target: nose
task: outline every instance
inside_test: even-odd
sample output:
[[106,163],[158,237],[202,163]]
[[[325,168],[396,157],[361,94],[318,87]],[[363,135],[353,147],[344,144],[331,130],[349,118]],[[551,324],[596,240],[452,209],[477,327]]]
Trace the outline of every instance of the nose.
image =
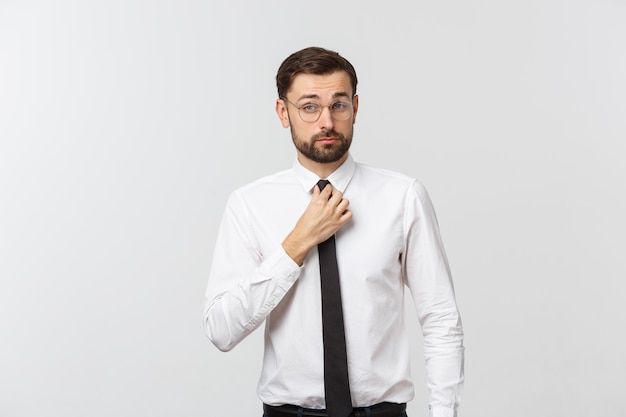
[[322,107],[321,113],[319,118],[318,121],[320,128],[327,130],[332,130],[334,127],[335,120],[333,118],[331,114],[330,107],[328,106],[324,106],[326,107]]

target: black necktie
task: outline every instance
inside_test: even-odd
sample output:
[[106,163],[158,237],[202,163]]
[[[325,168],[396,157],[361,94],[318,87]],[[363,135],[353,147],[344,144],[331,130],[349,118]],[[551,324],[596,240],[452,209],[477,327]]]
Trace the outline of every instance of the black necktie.
[[[318,245],[321,282],[324,361],[324,375],[326,410],[329,417],[346,417],[353,413],[348,376],[347,358],[340,287],[335,245],[335,235]],[[321,191],[330,182],[326,180],[319,180],[318,185]]]

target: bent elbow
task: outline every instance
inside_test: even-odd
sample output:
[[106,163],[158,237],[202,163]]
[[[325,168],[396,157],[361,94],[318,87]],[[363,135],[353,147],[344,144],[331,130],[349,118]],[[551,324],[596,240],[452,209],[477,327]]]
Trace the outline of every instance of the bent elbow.
[[223,337],[223,335],[219,335],[214,332],[207,326],[205,326],[205,333],[213,345],[219,350],[223,352],[227,352],[231,350],[235,347],[236,343],[229,337]]
[[223,352],[227,352],[233,349],[238,343],[232,336],[228,330],[227,326],[214,322],[207,313],[204,320],[204,328],[206,336],[217,349]]
[[222,352],[228,352],[232,350],[236,344],[232,343],[225,343],[219,340],[209,337],[209,338],[215,347]]

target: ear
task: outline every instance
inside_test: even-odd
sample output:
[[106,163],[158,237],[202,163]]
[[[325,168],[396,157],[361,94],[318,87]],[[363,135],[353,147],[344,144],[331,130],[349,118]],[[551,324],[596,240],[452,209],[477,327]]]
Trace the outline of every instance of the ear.
[[283,127],[286,128],[290,126],[289,118],[287,109],[285,101],[281,99],[277,99],[276,102],[276,107],[275,109]]
[[353,98],[353,124],[355,123],[358,110],[359,99],[358,95],[355,95]]

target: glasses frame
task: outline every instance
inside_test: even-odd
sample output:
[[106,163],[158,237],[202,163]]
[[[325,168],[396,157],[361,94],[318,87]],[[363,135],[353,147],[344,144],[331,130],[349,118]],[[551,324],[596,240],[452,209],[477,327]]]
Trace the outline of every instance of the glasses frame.
[[[336,100],[332,102],[328,105],[322,105],[316,102],[309,102],[305,104],[298,106],[297,104],[290,101],[285,97],[279,97],[284,101],[292,105],[298,110],[298,114],[301,120],[306,123],[314,123],[318,121],[321,116],[323,112],[324,108],[328,108],[331,116],[333,120],[338,121],[344,121],[350,119],[354,114],[354,107],[353,103],[354,97],[350,100]],[[332,110],[332,106],[337,103],[348,103],[350,106],[350,110],[349,114],[346,118],[342,119],[337,119],[334,114]],[[318,113],[317,112],[317,117],[313,120],[306,120],[302,117],[301,112],[301,108],[310,104],[315,104],[321,107]]]

